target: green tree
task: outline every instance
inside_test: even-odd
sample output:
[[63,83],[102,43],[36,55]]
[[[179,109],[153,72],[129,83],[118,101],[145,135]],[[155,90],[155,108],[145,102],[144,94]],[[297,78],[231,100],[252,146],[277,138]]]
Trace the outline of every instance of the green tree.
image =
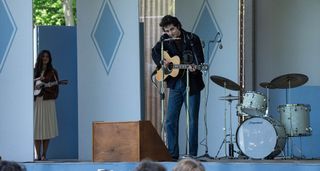
[[[33,0],[33,19],[34,25],[67,25],[69,26],[74,25],[75,21],[76,11],[75,5],[76,7],[76,0],[37,0]],[[71,2],[72,1],[72,3],[68,3]]]

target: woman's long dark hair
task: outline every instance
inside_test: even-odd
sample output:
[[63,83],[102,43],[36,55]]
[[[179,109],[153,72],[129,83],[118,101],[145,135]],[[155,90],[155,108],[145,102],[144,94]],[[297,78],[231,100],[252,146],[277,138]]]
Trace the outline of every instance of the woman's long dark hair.
[[52,59],[51,54],[49,50],[43,50],[38,54],[37,59],[34,70],[34,77],[36,78],[40,76],[42,71],[43,63],[42,59],[44,55],[44,54],[48,54],[49,58],[49,62],[48,62],[46,70],[44,74],[46,74],[46,72],[50,70],[54,70],[53,66],[52,65]]

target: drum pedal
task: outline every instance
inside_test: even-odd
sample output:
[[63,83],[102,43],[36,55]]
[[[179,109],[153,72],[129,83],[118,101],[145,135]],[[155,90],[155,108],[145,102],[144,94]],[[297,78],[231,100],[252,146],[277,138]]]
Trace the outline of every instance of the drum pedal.
[[234,156],[234,145],[230,143],[229,145],[228,143],[229,151],[229,156],[233,158]]

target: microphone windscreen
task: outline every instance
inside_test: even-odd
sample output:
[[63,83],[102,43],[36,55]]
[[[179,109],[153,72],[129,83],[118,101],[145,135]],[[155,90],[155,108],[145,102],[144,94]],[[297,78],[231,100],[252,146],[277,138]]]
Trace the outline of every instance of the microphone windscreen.
[[161,39],[162,42],[164,40],[169,38],[171,37],[167,34],[163,34],[160,39]]

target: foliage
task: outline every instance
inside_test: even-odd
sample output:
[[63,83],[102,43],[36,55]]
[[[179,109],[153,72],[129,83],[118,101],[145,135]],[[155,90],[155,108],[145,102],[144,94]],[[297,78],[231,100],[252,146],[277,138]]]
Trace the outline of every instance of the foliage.
[[[63,0],[33,0],[33,21],[34,25],[65,25],[64,10],[63,12],[62,3]],[[75,0],[73,0],[73,8],[74,16],[76,16]]]

